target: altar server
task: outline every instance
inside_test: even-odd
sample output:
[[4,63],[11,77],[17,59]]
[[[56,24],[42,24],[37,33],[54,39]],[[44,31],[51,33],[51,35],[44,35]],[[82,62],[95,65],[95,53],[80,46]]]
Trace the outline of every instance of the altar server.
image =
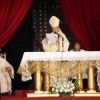
[[[80,43],[76,42],[74,44],[74,49],[73,49],[68,52],[87,52],[83,49],[81,49],[81,47]],[[86,89],[87,88],[87,84],[88,80],[87,82],[88,75],[87,77],[87,71],[85,71],[82,73],[83,83],[83,88]],[[72,76],[74,82],[77,78],[77,75],[75,76],[76,75]]]
[[10,91],[12,87],[11,80],[11,78],[14,78],[14,69],[13,68],[4,58],[0,57],[0,85],[1,93],[6,93]]

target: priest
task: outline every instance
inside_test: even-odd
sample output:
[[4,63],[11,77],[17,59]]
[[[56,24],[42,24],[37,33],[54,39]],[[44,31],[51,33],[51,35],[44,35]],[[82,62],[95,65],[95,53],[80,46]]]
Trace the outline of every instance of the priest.
[[69,46],[69,42],[64,33],[63,34],[59,27],[59,23],[60,21],[56,16],[52,16],[49,21],[50,24],[52,28],[52,32],[49,34],[54,34],[55,40],[56,38],[56,43],[49,43],[49,38],[46,37],[42,42],[43,48],[45,52],[56,52],[65,51],[63,52],[68,51]]
[[9,94],[7,93],[11,90],[12,86],[11,82],[11,78],[14,78],[14,72],[13,68],[4,58],[0,57],[0,90],[1,94]]

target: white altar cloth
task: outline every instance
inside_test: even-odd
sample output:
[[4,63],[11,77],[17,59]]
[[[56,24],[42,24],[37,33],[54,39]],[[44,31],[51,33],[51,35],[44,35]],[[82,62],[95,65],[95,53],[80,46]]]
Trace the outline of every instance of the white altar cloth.
[[[48,61],[50,60],[53,61],[51,60],[56,61],[67,61],[71,60],[69,61],[82,60],[100,60],[100,52],[98,51],[89,51],[85,52],[24,52],[20,65],[20,66],[24,66],[24,63],[25,65],[27,61]],[[26,81],[32,79],[32,77],[31,76],[26,78],[22,75],[22,81]]]
[[100,60],[100,52],[98,51],[90,51],[92,52],[88,51],[90,52],[24,52],[21,63],[29,60],[36,61],[44,61],[48,60],[46,61],[50,60],[54,60],[58,61],[61,60],[59,61],[64,60]]

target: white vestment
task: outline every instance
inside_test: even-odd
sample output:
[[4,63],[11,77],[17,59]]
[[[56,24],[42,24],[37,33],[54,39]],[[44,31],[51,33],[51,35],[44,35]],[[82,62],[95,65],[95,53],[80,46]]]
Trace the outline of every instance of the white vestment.
[[[83,79],[87,79],[88,78],[87,73],[87,71],[85,71],[82,73],[82,77]],[[70,78],[77,79],[77,76],[75,75]],[[86,52],[86,51],[82,49],[81,48],[79,52]],[[76,52],[78,51],[74,51],[73,49],[68,52]]]
[[[11,88],[12,84],[11,86],[11,79],[12,78],[14,78],[14,72],[13,68],[5,59],[0,57],[0,81],[1,93],[9,92]],[[11,71],[9,73],[6,71],[6,67],[10,67]],[[10,77],[11,77],[11,78],[10,78]]]
[[[56,41],[58,41],[58,44],[54,43],[50,43],[52,44],[46,42],[45,39],[42,41],[42,45],[45,52],[56,52],[60,51],[58,52],[63,51],[68,51],[69,46],[69,42],[65,35],[65,34],[60,31],[58,33],[58,34],[57,34],[56,34],[52,32],[51,34],[54,34]],[[59,33],[60,34],[59,37],[59,38],[58,40],[58,35]],[[62,39],[63,39],[64,40],[62,40]],[[62,42],[63,41],[63,44]],[[62,45],[63,45],[63,46],[62,47]]]

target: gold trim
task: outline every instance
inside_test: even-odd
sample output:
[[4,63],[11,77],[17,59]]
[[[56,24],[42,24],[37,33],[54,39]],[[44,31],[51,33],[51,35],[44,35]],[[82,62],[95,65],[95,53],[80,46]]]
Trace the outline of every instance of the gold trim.
[[88,90],[87,93],[96,93],[96,91],[94,90]]
[[94,92],[90,93],[75,93],[74,96],[77,97],[82,97],[80,96],[87,97],[100,97],[100,92],[92,93]]
[[40,93],[27,93],[27,97],[29,98],[30,97],[59,97],[59,94],[55,94],[43,93],[38,94]]
[[42,91],[35,91],[34,93],[40,94],[44,92]]
[[[70,77],[78,74],[78,70],[77,61],[28,61],[22,66],[20,65],[17,71],[17,73],[23,75],[23,72],[25,77],[29,77],[29,75],[30,75],[37,71],[37,66],[39,65],[41,71],[44,72],[48,73],[53,76],[59,77],[63,76],[61,77],[67,78],[65,77]],[[86,70],[87,66],[87,61],[80,61],[82,68],[81,67],[81,72],[84,72]]]

